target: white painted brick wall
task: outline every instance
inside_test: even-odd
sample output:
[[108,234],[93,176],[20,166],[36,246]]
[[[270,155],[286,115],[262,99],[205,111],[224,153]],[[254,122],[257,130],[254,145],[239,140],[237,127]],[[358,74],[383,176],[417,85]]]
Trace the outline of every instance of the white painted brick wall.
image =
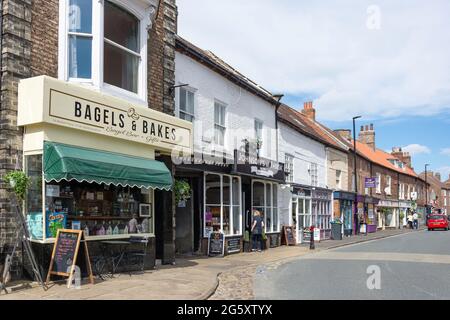
[[[326,188],[326,168],[327,158],[325,145],[320,143],[301,134],[283,123],[279,123],[279,156],[280,162],[284,162],[286,152],[294,158],[294,183],[305,185],[311,185],[311,179],[308,171],[311,163],[316,163],[318,170],[318,187]],[[289,187],[283,190],[280,190],[279,197],[280,219],[281,225],[292,225],[291,212],[291,193]]]
[[[232,154],[235,142],[239,148],[245,136],[251,139],[255,139],[254,126],[255,117],[263,122],[263,148],[261,156],[271,159],[276,160],[275,106],[243,89],[215,72],[183,54],[177,52],[175,60],[176,64],[176,69],[175,73],[176,85],[183,84],[190,84],[187,88],[195,91],[195,105],[194,144],[210,147],[214,141],[214,104],[216,100],[226,104],[227,108],[226,121],[227,130],[226,139],[226,151]],[[176,89],[176,115],[179,115],[179,89]],[[211,144],[202,140],[202,136],[210,136]]]
[[279,123],[279,128],[279,156],[280,162],[284,162],[286,152],[287,153],[294,157],[294,183],[306,185],[311,185],[311,179],[308,171],[312,162],[313,163],[317,164],[318,174],[318,187],[326,188],[326,150],[324,145],[301,134],[283,123]]

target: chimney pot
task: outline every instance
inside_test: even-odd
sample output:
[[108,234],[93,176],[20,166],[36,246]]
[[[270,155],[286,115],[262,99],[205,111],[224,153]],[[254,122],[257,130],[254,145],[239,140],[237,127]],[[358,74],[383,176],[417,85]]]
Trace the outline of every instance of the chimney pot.
[[361,130],[359,131],[364,131],[364,126],[361,126]]
[[315,121],[316,111],[313,106],[313,102],[305,102],[304,104],[304,108],[302,111],[303,114],[308,118],[314,121]]
[[370,124],[370,130],[373,131],[374,129],[374,125],[372,124]]
[[369,126],[367,124],[365,127],[365,131],[369,131]]

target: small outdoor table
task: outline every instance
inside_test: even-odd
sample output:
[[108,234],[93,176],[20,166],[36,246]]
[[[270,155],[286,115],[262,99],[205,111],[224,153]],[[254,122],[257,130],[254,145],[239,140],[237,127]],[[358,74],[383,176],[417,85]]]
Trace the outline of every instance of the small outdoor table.
[[[131,244],[129,241],[117,240],[109,240],[107,241],[101,241],[102,245],[106,247],[109,247],[110,258],[112,263],[112,268],[111,272],[113,276],[115,273],[121,262],[122,262],[128,246]],[[109,250],[105,250],[106,253]],[[113,249],[117,248],[117,250]],[[114,252],[118,252],[117,254]],[[117,260],[116,262],[114,261]]]

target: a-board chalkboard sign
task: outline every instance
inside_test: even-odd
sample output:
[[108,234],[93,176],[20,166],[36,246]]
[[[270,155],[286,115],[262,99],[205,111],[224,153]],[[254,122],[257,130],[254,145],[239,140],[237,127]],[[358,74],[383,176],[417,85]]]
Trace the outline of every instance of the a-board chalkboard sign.
[[270,235],[269,236],[269,242],[270,248],[274,248],[279,246],[280,245],[279,242],[279,234],[272,234]]
[[290,246],[294,246],[298,243],[296,243],[295,230],[293,226],[284,226],[283,229],[283,244]]
[[227,254],[236,253],[237,253],[241,251],[241,239],[240,237],[238,238],[231,238],[227,239]]
[[[74,273],[81,241],[84,240],[84,232],[80,230],[71,230],[59,229],[57,232],[56,239],[54,245],[49,269],[46,282],[49,282],[51,275],[55,275],[68,277],[68,288],[72,282],[72,278]],[[87,245],[85,241],[84,241],[84,246],[86,258],[86,264],[91,283],[94,283]]]
[[208,255],[211,256],[215,256],[224,255],[225,239],[224,234],[220,232],[212,232],[209,237],[208,242]]

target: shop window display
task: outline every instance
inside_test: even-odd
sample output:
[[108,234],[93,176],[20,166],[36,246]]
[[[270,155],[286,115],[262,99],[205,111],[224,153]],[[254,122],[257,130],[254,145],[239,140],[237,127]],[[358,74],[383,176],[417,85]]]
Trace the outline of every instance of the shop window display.
[[[30,178],[31,184],[27,194],[25,209],[28,224],[32,238],[40,240],[47,238],[54,238],[58,229],[64,228],[69,229],[79,229],[85,231],[86,236],[102,236],[146,233],[147,234],[154,234],[153,207],[153,190],[134,187],[126,187],[94,183],[71,181],[54,181],[43,183],[42,170],[42,155],[25,155],[25,166],[27,174]],[[43,195],[45,200],[43,204]]]
[[[83,229],[87,236],[98,236],[140,233],[153,233],[153,199],[151,190],[144,189],[83,182],[83,183],[74,182],[46,183],[46,197],[47,237],[55,237],[54,230],[61,227],[72,229]],[[58,225],[63,215],[65,219]]]
[[252,186],[252,198],[252,209],[260,212],[265,222],[265,228],[266,232],[279,232],[278,219],[278,211],[277,192],[278,184],[269,182],[257,181],[253,181]]
[[242,215],[240,193],[240,178],[226,175],[212,174],[205,174],[205,205],[204,234],[207,238],[212,231],[221,231],[226,235],[242,235],[242,230],[241,226],[242,222]]

